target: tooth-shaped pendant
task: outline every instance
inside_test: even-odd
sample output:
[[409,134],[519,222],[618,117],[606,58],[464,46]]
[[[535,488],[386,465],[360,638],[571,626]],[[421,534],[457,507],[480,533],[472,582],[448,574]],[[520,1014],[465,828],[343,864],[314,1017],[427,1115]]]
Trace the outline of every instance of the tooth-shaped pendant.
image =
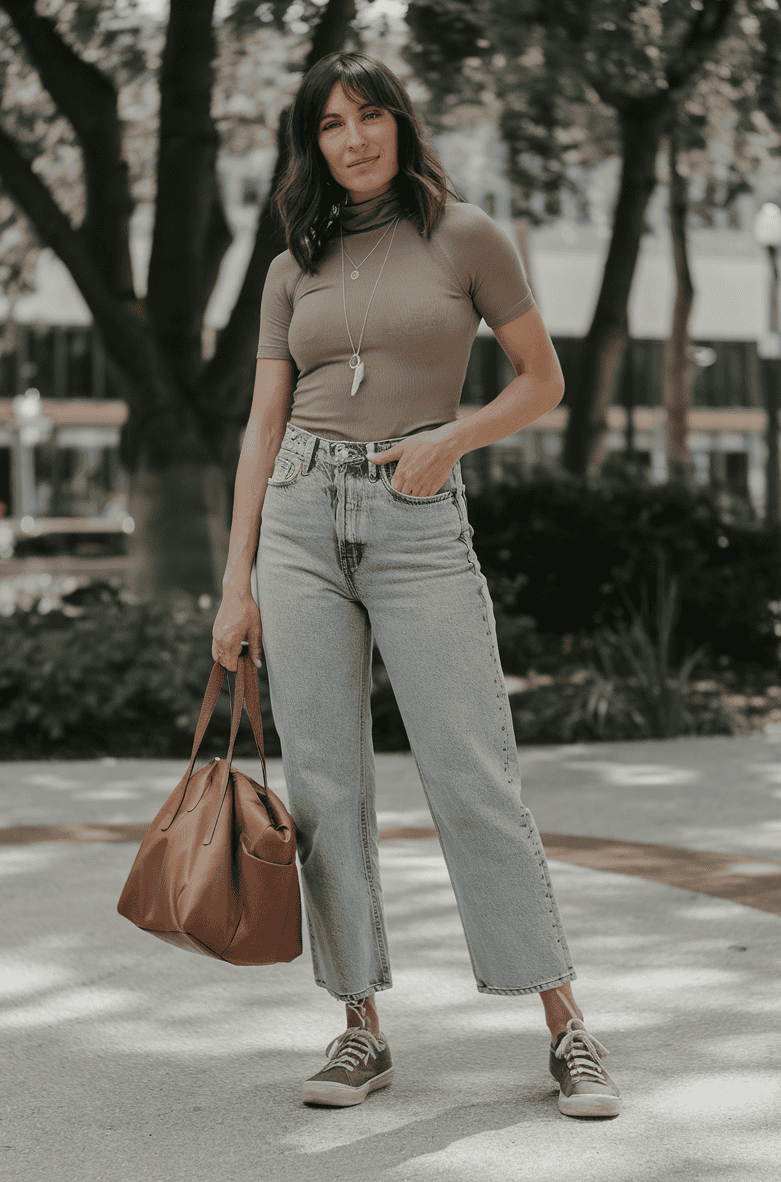
[[360,385],[364,375],[364,364],[361,360],[355,369],[351,392],[351,396],[354,396]]

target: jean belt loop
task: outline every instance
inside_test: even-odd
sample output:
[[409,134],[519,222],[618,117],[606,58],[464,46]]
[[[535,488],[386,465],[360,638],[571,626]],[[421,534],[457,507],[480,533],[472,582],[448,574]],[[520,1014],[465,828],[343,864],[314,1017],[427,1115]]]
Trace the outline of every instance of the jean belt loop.
[[319,438],[315,436],[307,440],[303,454],[301,471],[304,474],[308,473],[314,462],[314,458],[318,448]]
[[[378,466],[375,464],[367,461],[368,469],[368,477],[371,482],[377,482],[379,475]],[[367,443],[366,448],[366,454],[369,456],[377,454],[377,450],[373,441]]]

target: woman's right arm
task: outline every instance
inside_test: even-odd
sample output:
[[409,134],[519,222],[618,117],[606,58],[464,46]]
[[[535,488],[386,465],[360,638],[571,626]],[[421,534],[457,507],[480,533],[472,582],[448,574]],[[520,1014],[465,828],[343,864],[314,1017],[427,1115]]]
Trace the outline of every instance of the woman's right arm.
[[[237,468],[228,556],[223,581],[223,599],[213,630],[213,658],[235,671],[242,640],[249,638],[250,656],[258,665],[261,657],[259,631],[254,625],[259,618],[251,590],[251,573],[258,545],[262,509],[265,493],[285,431],[291,407],[294,378],[294,367],[292,361],[260,358],[257,362],[253,398]],[[250,618],[253,626],[250,632],[246,625]]]

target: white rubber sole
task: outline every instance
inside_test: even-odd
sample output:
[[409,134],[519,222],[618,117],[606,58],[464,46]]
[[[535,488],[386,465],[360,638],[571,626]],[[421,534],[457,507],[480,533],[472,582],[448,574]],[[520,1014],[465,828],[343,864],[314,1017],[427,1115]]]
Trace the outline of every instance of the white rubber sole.
[[343,1084],[320,1081],[306,1081],[302,1088],[302,1099],[304,1103],[331,1106],[349,1106],[361,1103],[367,1096],[371,1092],[385,1087],[391,1083],[395,1069],[392,1067],[381,1074],[367,1081],[362,1087],[358,1088]]
[[560,1092],[558,1102],[559,1109],[564,1115],[580,1117],[603,1117],[619,1115],[621,1108],[621,1101],[619,1097],[608,1094],[597,1094],[591,1093],[577,1094],[567,1097]]

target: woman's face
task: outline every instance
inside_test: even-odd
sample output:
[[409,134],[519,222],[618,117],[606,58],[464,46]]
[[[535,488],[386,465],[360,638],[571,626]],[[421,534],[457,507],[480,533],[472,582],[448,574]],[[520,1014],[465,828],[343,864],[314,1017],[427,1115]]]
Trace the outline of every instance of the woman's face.
[[368,103],[361,97],[354,99],[346,94],[340,82],[334,85],[326,102],[318,133],[318,144],[336,184],[348,190],[352,203],[365,202],[386,192],[398,170],[397,147],[397,125],[394,116],[384,109]]

